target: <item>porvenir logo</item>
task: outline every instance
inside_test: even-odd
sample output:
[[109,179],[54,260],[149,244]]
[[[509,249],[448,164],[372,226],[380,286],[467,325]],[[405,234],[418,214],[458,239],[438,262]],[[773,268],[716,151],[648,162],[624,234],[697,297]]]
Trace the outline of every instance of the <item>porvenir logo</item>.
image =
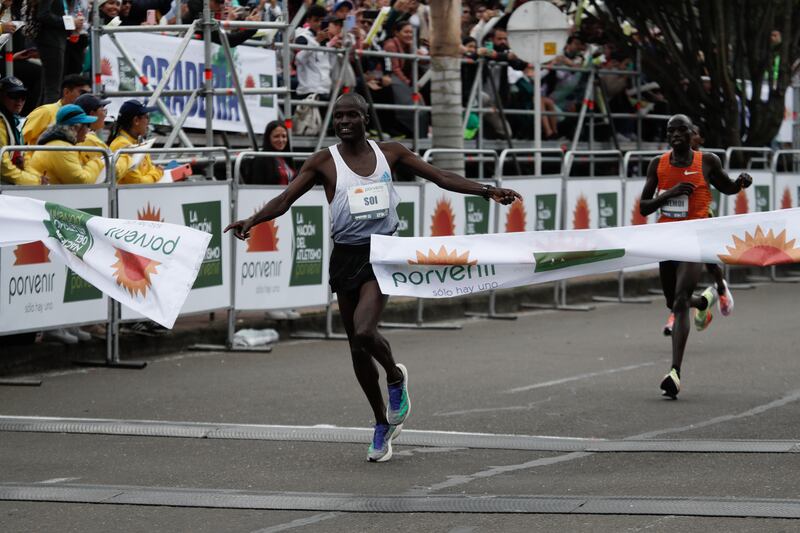
[[113,68],[111,63],[108,58],[103,57],[101,60],[100,71],[102,76],[113,76]]
[[523,202],[518,199],[512,203],[506,217],[506,223],[505,232],[524,232],[526,227],[526,222],[527,214]]
[[278,251],[278,227],[274,220],[271,220],[255,226],[250,230],[250,236],[247,240],[247,252],[267,252]]
[[15,259],[14,265],[25,265],[46,263],[50,262],[49,256],[50,250],[40,241],[39,241],[18,245],[14,251]]
[[638,196],[634,204],[631,214],[631,225],[642,225],[647,224],[647,217],[642,215],[640,211],[641,196]]
[[455,234],[455,216],[450,201],[443,197],[437,201],[431,221],[431,236],[451,236]]
[[164,218],[161,216],[160,209],[150,205],[149,201],[144,208],[140,210],[137,210],[137,219],[149,221],[164,222]]
[[785,229],[775,236],[771,229],[765,234],[761,227],[757,226],[755,231],[752,235],[746,230],[744,240],[732,234],[734,246],[726,246],[728,252],[727,256],[723,254],[718,255],[719,259],[726,264],[768,266],[796,262],[800,262],[800,248],[795,247],[795,238],[787,242]]
[[125,251],[115,247],[115,255],[118,260],[111,267],[115,269],[114,275],[117,284],[127,290],[131,296],[135,296],[139,293],[142,297],[146,297],[147,291],[152,285],[151,276],[158,273],[156,268],[160,263],[142,256]]
[[457,250],[448,251],[445,246],[441,246],[437,253],[433,249],[429,249],[427,254],[418,250],[416,252],[416,260],[408,260],[408,264],[425,265],[473,265],[477,264],[477,260],[469,261],[469,250],[459,255]]
[[[461,282],[467,280],[476,280],[496,275],[495,265],[478,265],[476,260],[469,260],[469,251],[465,251],[459,254],[457,250],[448,250],[445,246],[441,246],[437,252],[430,248],[427,253],[417,250],[415,259],[409,259],[407,264],[428,267],[441,267],[439,268],[423,268],[419,270],[413,270],[396,271],[392,273],[392,279],[396,287],[402,284],[423,285],[430,285],[436,283],[442,284],[454,282]],[[456,289],[457,294],[461,294],[460,290]],[[485,288],[479,286],[478,290]]]
[[791,192],[787,186],[784,190],[781,201],[781,209],[788,209],[792,207],[792,203]]
[[582,193],[577,199],[573,213],[573,229],[589,229],[590,225],[590,211],[587,199]]
[[735,214],[747,214],[749,211],[749,204],[747,196],[744,189],[737,194],[735,202]]

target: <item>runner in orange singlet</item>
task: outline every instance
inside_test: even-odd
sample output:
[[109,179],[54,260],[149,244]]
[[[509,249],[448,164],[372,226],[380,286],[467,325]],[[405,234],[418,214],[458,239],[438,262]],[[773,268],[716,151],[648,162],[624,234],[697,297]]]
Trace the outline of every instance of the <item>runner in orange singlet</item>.
[[[641,194],[640,211],[644,217],[660,209],[659,223],[703,218],[707,218],[712,199],[709,184],[728,195],[735,194],[752,184],[752,177],[742,172],[734,182],[722,168],[720,160],[715,154],[696,152],[691,146],[693,127],[691,120],[685,115],[674,115],[667,121],[667,137],[672,150],[653,159],[648,168],[646,183]],[[717,297],[716,290],[711,286],[698,297],[693,295],[703,270],[703,264],[671,261],[660,262],[660,276],[667,306],[676,315],[672,335],[672,363],[670,371],[663,379],[660,386],[665,396],[675,399],[680,390],[680,378],[681,366],[690,327],[689,308],[696,308],[695,324],[698,330],[703,330],[711,320],[710,309]]]

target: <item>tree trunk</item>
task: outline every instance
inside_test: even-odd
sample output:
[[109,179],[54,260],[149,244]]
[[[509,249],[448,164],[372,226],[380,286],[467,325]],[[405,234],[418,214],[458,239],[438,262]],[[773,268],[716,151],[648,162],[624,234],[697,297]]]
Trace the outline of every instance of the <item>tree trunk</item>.
[[[438,0],[430,3],[431,17],[431,92],[433,148],[446,148],[463,149],[463,136],[461,110],[460,32],[461,8],[461,0]],[[433,161],[441,168],[462,174],[464,173],[464,154],[438,154]]]

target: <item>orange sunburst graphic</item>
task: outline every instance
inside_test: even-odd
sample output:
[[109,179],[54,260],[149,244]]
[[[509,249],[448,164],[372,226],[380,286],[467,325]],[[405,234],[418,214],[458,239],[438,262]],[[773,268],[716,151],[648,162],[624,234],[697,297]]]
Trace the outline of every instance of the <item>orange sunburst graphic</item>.
[[160,209],[150,205],[149,201],[145,208],[137,211],[137,216],[138,220],[145,220],[150,221],[163,222],[164,220],[161,216]]
[[635,201],[631,215],[631,225],[642,225],[647,224],[648,220],[647,217],[642,215],[640,211],[640,205],[641,197],[639,196]]
[[796,238],[786,242],[786,230],[782,231],[776,236],[771,229],[766,235],[759,225],[753,235],[745,231],[745,238],[741,239],[735,235],[731,235],[735,246],[726,246],[729,255],[718,255],[719,259],[727,264],[762,266],[768,266],[796,262],[800,262],[800,248],[794,248]]
[[34,242],[18,245],[14,251],[15,259],[14,265],[24,265],[46,263],[50,262],[49,257],[49,250],[41,240]]
[[247,252],[267,252],[278,251],[278,227],[273,219],[264,223],[254,226],[250,231],[250,236],[247,240]]
[[507,214],[505,232],[524,232],[526,228],[526,222],[527,214],[522,201],[516,199],[512,204]]
[[450,201],[443,197],[437,203],[431,221],[431,236],[451,236],[455,234],[455,225],[454,220],[455,218]]
[[747,214],[749,211],[749,204],[746,193],[743,189],[737,195],[735,202],[735,214]]
[[101,59],[100,71],[101,75],[106,76],[113,76],[113,68],[109,59],[105,58],[105,57]]
[[456,250],[448,251],[445,246],[441,246],[437,253],[430,248],[427,254],[416,250],[416,260],[408,260],[408,264],[425,265],[473,265],[477,264],[477,260],[469,261],[469,250],[459,255]]
[[788,209],[792,207],[792,203],[791,192],[787,186],[784,190],[781,201],[781,209]]
[[118,284],[128,291],[131,296],[135,296],[140,293],[143,298],[147,295],[147,290],[151,285],[151,281],[150,276],[158,273],[156,268],[160,263],[142,256],[119,249],[115,249],[115,255],[119,261],[110,266],[115,269],[114,276]]
[[573,229],[589,229],[590,225],[590,212],[587,200],[585,196],[582,193],[577,199],[573,213]]
[[256,86],[255,81],[252,75],[249,74],[246,78],[245,83],[245,87],[248,88],[255,88]]

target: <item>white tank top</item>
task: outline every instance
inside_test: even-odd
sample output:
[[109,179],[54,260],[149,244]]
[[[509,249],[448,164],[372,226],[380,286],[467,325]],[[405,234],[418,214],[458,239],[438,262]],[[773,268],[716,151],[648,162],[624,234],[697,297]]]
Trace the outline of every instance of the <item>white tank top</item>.
[[[330,206],[331,228],[332,238],[335,243],[355,245],[356,244],[369,244],[371,234],[391,235],[396,231],[399,221],[396,208],[400,200],[398,194],[393,186],[391,171],[384,155],[375,142],[370,140],[368,142],[376,156],[376,169],[368,176],[361,176],[348,167],[338,151],[338,144],[329,147],[336,168],[336,187],[334,196]],[[365,191],[375,191],[375,198],[362,198]],[[370,199],[375,201],[376,209],[370,211]],[[360,210],[353,215],[351,205]],[[361,200],[369,205],[362,207]]]

